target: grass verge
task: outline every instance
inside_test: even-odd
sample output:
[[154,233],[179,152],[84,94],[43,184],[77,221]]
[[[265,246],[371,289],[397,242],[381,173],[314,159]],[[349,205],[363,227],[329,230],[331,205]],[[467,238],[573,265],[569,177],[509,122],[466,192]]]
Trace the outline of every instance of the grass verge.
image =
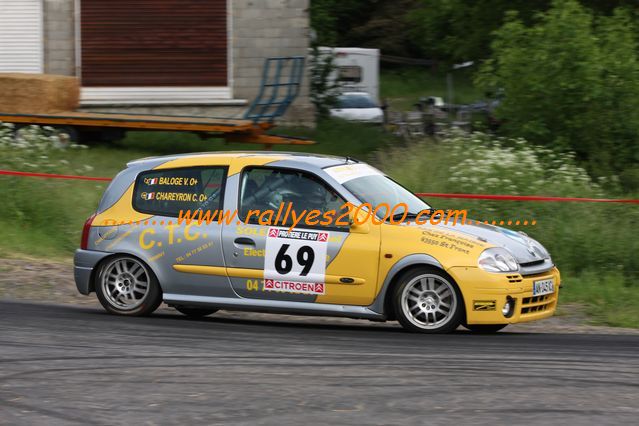
[[639,292],[631,279],[617,272],[601,271],[590,270],[574,275],[569,275],[563,279],[564,285],[561,290],[560,302],[576,302],[586,307],[585,311],[589,317],[589,321],[593,324],[604,324],[613,326],[639,328]]
[[[373,152],[398,141],[387,133],[379,126],[359,124],[337,119],[320,120],[316,128],[312,129],[305,127],[288,127],[284,126],[275,128],[271,132],[275,134],[307,138],[318,143],[314,145],[281,145],[272,147],[274,151],[286,151],[315,153],[358,157],[364,159],[368,158]],[[243,143],[226,143],[220,139],[203,140],[193,134],[173,132],[130,132],[125,139],[115,144],[116,148],[152,153],[156,155],[162,155],[191,152],[214,151],[261,150],[265,149],[262,145]]]

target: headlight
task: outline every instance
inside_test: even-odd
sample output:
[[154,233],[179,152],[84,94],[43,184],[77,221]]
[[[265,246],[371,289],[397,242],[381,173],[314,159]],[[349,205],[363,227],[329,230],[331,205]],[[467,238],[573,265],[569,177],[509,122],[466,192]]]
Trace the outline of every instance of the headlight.
[[530,239],[530,244],[532,245],[533,249],[537,254],[537,255],[543,259],[550,259],[550,255],[548,251],[545,248],[545,247],[538,242],[534,240]]
[[484,270],[490,272],[513,272],[518,271],[519,267],[515,259],[509,251],[500,247],[493,247],[483,251],[479,257],[478,262],[479,267]]

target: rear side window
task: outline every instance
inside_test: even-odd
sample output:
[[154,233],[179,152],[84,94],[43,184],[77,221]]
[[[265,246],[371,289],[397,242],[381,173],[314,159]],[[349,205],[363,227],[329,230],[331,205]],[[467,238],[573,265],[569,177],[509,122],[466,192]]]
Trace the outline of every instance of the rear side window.
[[227,167],[191,167],[173,169],[151,170],[139,174],[136,180],[133,202],[134,209],[139,212],[163,216],[178,217],[180,210],[189,210],[194,211],[200,209],[205,213],[208,209],[212,212],[222,209],[224,187]]

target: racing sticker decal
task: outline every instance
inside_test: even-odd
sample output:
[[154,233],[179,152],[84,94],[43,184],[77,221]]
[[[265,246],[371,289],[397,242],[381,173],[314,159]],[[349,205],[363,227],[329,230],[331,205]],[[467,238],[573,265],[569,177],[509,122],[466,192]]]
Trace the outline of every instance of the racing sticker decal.
[[149,178],[144,178],[144,184],[149,185],[149,186],[159,184],[159,185],[180,186],[194,186],[198,184],[198,179],[193,177],[173,176],[159,176],[161,177]]
[[207,200],[206,194],[202,193],[168,192],[142,192],[140,197],[144,200],[172,201],[185,202],[203,202]]
[[325,274],[329,233],[300,230],[289,230],[272,227],[268,229],[265,248],[264,281],[264,290],[306,294],[325,294]]
[[341,184],[348,181],[361,177],[376,175],[384,176],[381,172],[374,168],[366,164],[350,164],[344,165],[330,167],[325,170],[328,174]]
[[304,294],[321,295],[325,294],[325,283],[313,283],[295,282],[266,279],[263,286],[264,291],[279,291],[284,292]]
[[496,301],[494,300],[474,300],[473,303],[473,310],[476,311],[495,311],[496,309]]
[[441,247],[449,250],[466,254],[470,254],[470,250],[475,250],[477,246],[481,248],[487,246],[482,241],[470,239],[465,236],[443,230],[428,229],[422,231],[421,242],[432,246]]

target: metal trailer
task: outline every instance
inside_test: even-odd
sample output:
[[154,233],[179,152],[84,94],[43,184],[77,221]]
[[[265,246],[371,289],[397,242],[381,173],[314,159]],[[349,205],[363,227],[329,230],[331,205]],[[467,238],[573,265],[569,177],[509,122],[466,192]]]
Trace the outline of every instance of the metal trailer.
[[127,131],[141,130],[150,131],[181,131],[194,133],[203,138],[222,138],[230,142],[237,142],[263,144],[267,149],[275,145],[308,145],[316,143],[308,139],[271,134],[266,131],[275,127],[275,120],[284,115],[290,105],[298,95],[303,74],[305,58],[301,56],[293,57],[272,57],[265,60],[259,93],[241,118],[224,118],[138,114],[102,113],[92,112],[70,111],[42,114],[14,114],[0,111],[0,121],[20,125],[47,125],[67,131],[72,138],[78,139],[79,133],[88,133],[94,136],[112,140],[122,138]]

